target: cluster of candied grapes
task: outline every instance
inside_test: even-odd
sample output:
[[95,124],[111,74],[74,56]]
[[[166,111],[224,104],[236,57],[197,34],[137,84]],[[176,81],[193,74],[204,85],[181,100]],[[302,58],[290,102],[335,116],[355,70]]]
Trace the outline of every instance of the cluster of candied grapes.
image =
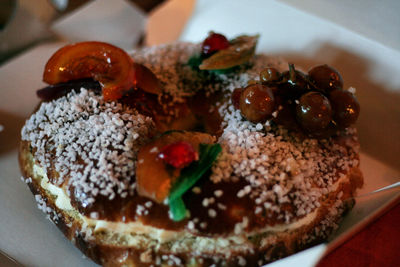
[[343,80],[340,74],[333,68],[327,65],[321,65],[314,67],[306,74],[295,69],[293,64],[289,64],[289,70],[281,73],[274,68],[266,68],[260,72],[260,81],[252,81],[246,88],[236,88],[232,94],[232,102],[236,109],[240,109],[243,116],[248,120],[254,123],[263,122],[271,118],[277,123],[283,125],[292,130],[296,130],[300,129],[310,136],[323,138],[330,136],[339,130],[347,127],[354,123],[358,117],[360,109],[359,103],[353,94],[349,91],[343,89]]

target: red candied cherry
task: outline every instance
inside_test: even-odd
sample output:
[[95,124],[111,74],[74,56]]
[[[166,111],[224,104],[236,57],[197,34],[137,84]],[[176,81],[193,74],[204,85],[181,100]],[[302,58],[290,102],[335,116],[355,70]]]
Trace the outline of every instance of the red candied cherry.
[[165,146],[157,156],[162,159],[166,163],[178,169],[186,167],[194,161],[198,160],[199,157],[197,152],[189,142],[180,141]]
[[318,92],[313,91],[305,94],[301,96],[298,103],[296,107],[296,116],[297,120],[303,129],[310,133],[319,132],[324,129],[328,126],[332,119],[332,108],[330,103],[327,97],[322,94]]
[[339,89],[336,89],[330,92],[329,98],[334,112],[334,119],[336,123],[337,123],[339,127],[343,128],[347,127],[356,122],[359,115],[360,110],[360,106],[356,98],[351,92]]
[[202,56],[204,57],[208,57],[220,50],[227,49],[230,45],[230,44],[227,38],[223,35],[218,33],[213,33],[213,32],[209,34],[209,36],[203,41],[202,46]]
[[240,107],[240,101],[241,95],[244,89],[242,88],[237,88],[232,92],[231,99],[232,103],[235,108],[235,109],[239,109]]
[[339,72],[331,66],[325,64],[323,65],[319,65],[314,67],[310,69],[308,73],[310,81],[314,84],[317,88],[325,93],[328,93],[333,90],[337,88],[342,88],[343,86],[343,80]]
[[267,119],[271,116],[275,109],[275,101],[272,88],[261,84],[253,84],[246,86],[243,91],[240,98],[240,110],[243,116],[248,120],[254,123],[262,122]]

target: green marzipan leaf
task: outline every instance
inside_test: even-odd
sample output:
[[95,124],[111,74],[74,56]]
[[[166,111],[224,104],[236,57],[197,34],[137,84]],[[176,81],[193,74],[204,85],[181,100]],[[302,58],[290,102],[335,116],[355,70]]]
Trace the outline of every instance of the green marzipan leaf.
[[[203,60],[201,56],[199,55],[193,55],[189,60],[187,64],[194,70],[199,71],[200,71],[199,67],[202,63]],[[228,74],[236,71],[240,68],[239,65],[229,68],[221,69],[203,70],[201,71],[207,71],[214,74],[218,75],[223,74]]]
[[[182,170],[181,174],[177,181],[173,186],[170,193],[169,198],[169,202],[170,210],[172,214],[173,220],[178,221],[183,219],[186,212],[186,209],[182,199],[183,194],[187,192],[204,174],[212,165],[215,160],[222,149],[219,144],[200,144],[199,152],[200,156],[199,161],[193,163],[189,166]],[[185,210],[184,214],[182,218],[182,203]]]
[[192,56],[189,60],[187,64],[193,68],[193,69],[198,70],[198,68],[201,64],[203,59],[202,59],[201,55],[196,55]]
[[184,219],[186,215],[186,208],[184,203],[181,197],[178,198],[174,200],[170,200],[169,204],[170,208],[170,211],[172,215],[173,220],[175,221],[179,221]]
[[182,171],[180,176],[170,192],[169,199],[172,200],[178,197],[180,197],[196,183],[207,170],[211,167],[217,156],[220,152],[222,150],[219,144],[208,145],[210,144],[200,144],[200,157],[199,161],[195,162],[187,168]]
[[231,73],[236,72],[241,69],[240,68],[239,65],[238,66],[230,67],[232,68],[221,69],[209,70],[209,72],[219,75],[222,74],[227,74]]

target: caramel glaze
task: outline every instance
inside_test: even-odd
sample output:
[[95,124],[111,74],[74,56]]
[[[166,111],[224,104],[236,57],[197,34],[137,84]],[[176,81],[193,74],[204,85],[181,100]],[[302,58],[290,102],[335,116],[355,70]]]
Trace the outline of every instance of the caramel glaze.
[[218,110],[220,103],[227,100],[228,96],[219,91],[208,95],[202,90],[191,97],[187,98],[185,103],[173,103],[170,96],[165,94],[161,95],[151,94],[139,89],[132,90],[118,101],[124,104],[136,109],[142,114],[153,118],[157,128],[160,133],[170,130],[193,130],[202,131],[218,137],[222,134],[221,124],[222,120]]
[[[190,219],[198,218],[200,223],[205,221],[206,227],[202,228],[198,226],[193,230],[186,227],[188,219],[176,222],[170,219],[168,214],[169,206],[153,202],[148,214],[139,217],[136,213],[136,209],[138,205],[144,205],[150,199],[136,195],[125,198],[117,197],[111,201],[105,197],[97,197],[94,204],[83,208],[82,203],[79,202],[79,196],[72,194],[71,197],[74,206],[83,214],[89,217],[91,212],[99,212],[99,219],[121,222],[130,222],[139,221],[146,225],[162,229],[179,231],[185,229],[195,235],[207,236],[226,235],[231,234],[234,230],[236,224],[242,222],[243,218],[247,216],[248,224],[244,229],[247,233],[257,229],[284,223],[284,218],[279,219],[280,214],[275,212],[255,214],[254,210],[256,206],[255,201],[248,195],[238,198],[237,193],[249,183],[243,178],[236,182],[226,182],[214,183],[206,177],[203,177],[196,186],[201,187],[201,192],[196,194],[192,191],[188,191],[184,196],[184,202],[191,215]],[[286,203],[281,206],[281,211],[286,211],[292,214],[296,212],[293,204]],[[210,204],[206,207],[203,206],[203,199],[214,197],[215,203]],[[213,193],[217,190],[223,190],[223,195],[217,198]],[[216,211],[216,217],[210,217],[208,212],[210,208]],[[227,209],[221,210],[217,204],[223,204]],[[297,219],[304,217],[300,216]]]
[[[243,178],[235,182],[226,182],[214,183],[209,179],[210,171],[195,185],[201,188],[201,193],[189,191],[183,196],[186,207],[190,212],[190,219],[198,218],[198,224],[203,223],[203,227],[196,226],[194,230],[187,227],[188,219],[176,222],[169,218],[167,205],[152,202],[152,206],[148,210],[148,214],[140,216],[136,213],[138,205],[144,205],[150,199],[140,196],[136,193],[123,199],[117,193],[115,198],[111,200],[104,196],[98,195],[92,205],[81,201],[85,196],[78,195],[71,184],[69,188],[71,203],[82,214],[89,217],[92,212],[98,212],[98,219],[119,222],[130,222],[139,221],[146,225],[162,229],[178,231],[185,229],[195,235],[211,236],[232,234],[236,224],[242,222],[245,216],[248,220],[248,224],[243,230],[247,232],[264,227],[284,223],[283,217],[276,212],[255,214],[254,210],[256,206],[255,201],[248,195],[238,198],[237,193],[249,183]],[[222,94],[206,96],[202,91],[184,103],[174,107],[186,113],[189,106],[196,119],[195,127],[203,126],[203,130],[218,136],[223,132],[220,128],[221,120],[215,104],[225,98]],[[158,103],[159,99],[157,95],[153,95],[140,90],[134,90],[120,101],[137,109],[140,113],[153,117],[159,117],[164,118],[164,112]],[[52,168],[48,168],[48,174],[50,183],[56,184],[58,173]],[[281,212],[285,211],[295,215],[294,204],[288,203],[281,206]],[[215,203],[210,203],[207,207],[203,206],[203,199],[214,197]],[[344,140],[352,137],[337,137],[337,142],[341,145],[346,146]],[[214,195],[215,190],[220,190],[224,193],[219,198]],[[216,211],[216,217],[209,216],[209,208]],[[64,180],[64,185],[68,184],[68,178]],[[225,208],[221,210],[221,203]],[[132,182],[136,179],[132,176]]]
[[[216,184],[204,177],[199,185],[201,189],[201,193],[197,194],[190,191],[184,195],[184,200],[185,204],[191,215],[191,219],[198,218],[200,223],[205,222],[206,226],[204,228],[196,227],[196,230],[186,229],[194,234],[205,235],[226,235],[233,232],[236,223],[241,223],[244,217],[248,217],[249,223],[245,230],[249,231],[269,225],[273,225],[284,221],[277,219],[278,213],[264,214],[255,215],[254,211],[255,203],[248,195],[238,199],[237,194],[247,183],[242,179],[236,183],[228,182],[223,182]],[[144,205],[150,199],[136,195],[125,198],[117,197],[113,200],[100,196],[97,197],[95,203],[84,208],[84,203],[79,202],[80,197],[72,193],[71,197],[73,206],[78,208],[81,213],[89,217],[91,212],[99,212],[99,219],[112,221],[127,222],[139,221],[146,225],[162,229],[178,231],[184,229],[188,219],[179,222],[175,222],[169,218],[168,214],[169,206],[153,202],[152,207],[148,209],[149,213],[147,215],[139,216],[135,213],[138,205]],[[202,204],[204,198],[210,198],[214,196],[215,202],[205,207]],[[224,192],[222,196],[217,199],[213,193],[216,189]],[[216,217],[210,217],[208,213],[208,209],[214,209],[217,213]],[[217,204],[223,204],[227,209],[221,210]],[[287,205],[286,209],[292,209],[291,205]]]

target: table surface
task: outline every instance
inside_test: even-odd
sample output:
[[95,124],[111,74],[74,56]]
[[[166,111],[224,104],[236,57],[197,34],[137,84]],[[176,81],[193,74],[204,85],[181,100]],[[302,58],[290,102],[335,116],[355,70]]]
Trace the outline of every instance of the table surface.
[[317,265],[317,267],[356,266],[386,266],[400,266],[400,259],[399,254],[400,248],[400,244],[399,240],[400,236],[400,204],[397,205],[361,231],[339,247],[323,258]]

